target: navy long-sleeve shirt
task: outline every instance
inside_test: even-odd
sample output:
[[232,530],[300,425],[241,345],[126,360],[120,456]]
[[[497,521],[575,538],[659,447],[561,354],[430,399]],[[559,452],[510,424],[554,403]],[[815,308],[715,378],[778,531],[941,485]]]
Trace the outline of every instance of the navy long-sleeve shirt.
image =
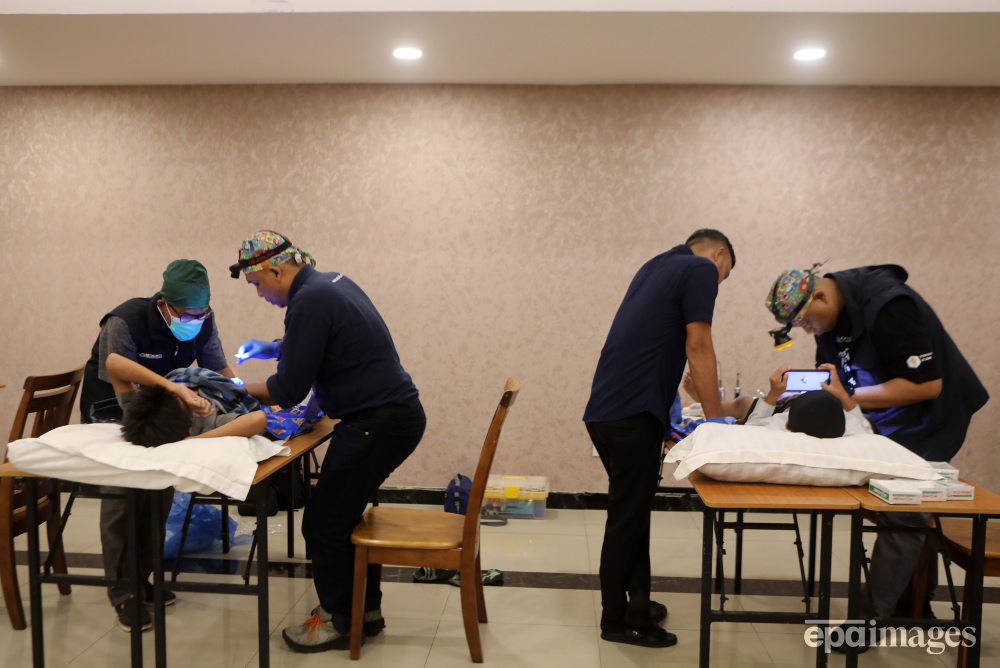
[[344,416],[364,409],[390,404],[409,404],[416,401],[418,392],[409,374],[403,369],[387,326],[371,301],[358,285],[342,274],[319,272],[307,264],[301,268],[291,284],[285,320],[285,333],[280,345],[281,352],[276,373],[267,379],[267,387],[271,397],[280,405],[287,408],[301,402],[313,387],[321,410],[332,417]]

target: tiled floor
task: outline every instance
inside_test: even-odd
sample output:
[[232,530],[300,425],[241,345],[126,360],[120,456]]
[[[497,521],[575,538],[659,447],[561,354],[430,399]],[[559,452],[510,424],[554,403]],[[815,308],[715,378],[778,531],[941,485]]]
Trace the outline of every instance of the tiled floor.
[[[578,583],[595,581],[589,577],[551,578],[547,574],[597,574],[605,513],[586,510],[550,510],[545,520],[517,520],[504,527],[483,527],[483,566],[519,574],[544,586],[487,587],[485,591],[490,623],[481,626],[486,666],[697,666],[698,657],[699,595],[668,590],[653,596],[671,608],[667,628],[679,636],[678,646],[660,651],[608,643],[599,639],[600,594]],[[457,587],[406,583],[384,583],[385,632],[366,642],[359,665],[448,667],[471,664],[461,620]],[[257,666],[255,605],[245,597],[181,593],[178,604],[166,609],[170,666]],[[129,665],[129,636],[118,629],[103,590],[75,585],[72,595],[60,596],[54,586],[45,585],[43,595],[47,665],[80,668]],[[712,666],[814,666],[814,651],[804,643],[802,625],[715,624],[712,635]],[[346,653],[294,654],[284,646],[279,630],[305,620],[317,599],[306,577],[271,577],[271,663],[281,667],[325,666],[349,662]],[[651,553],[654,575],[685,579],[688,589],[700,575],[701,514],[658,512],[653,515]],[[797,580],[798,568],[790,532],[748,532],[744,550],[744,578],[770,581]],[[77,504],[65,538],[72,563],[99,552],[97,501],[84,499]],[[954,666],[956,650],[948,649],[937,655],[916,647],[873,649],[861,657],[861,666]],[[31,665],[30,632],[10,630],[5,609],[0,614],[0,666],[12,668]],[[795,596],[767,596],[763,594],[732,596],[728,604],[732,609],[797,610],[802,606]],[[1000,665],[1000,605],[986,605],[983,666]],[[273,562],[304,562],[301,536],[297,537],[296,559],[288,559],[285,550],[286,527],[282,516],[272,518],[270,552]],[[847,523],[839,519],[835,526],[834,580],[844,582],[847,575]],[[144,635],[146,665],[153,665],[152,634]],[[834,618],[846,614],[846,600],[833,599]],[[575,588],[546,588],[543,584],[570,581]],[[22,595],[27,606],[26,569],[21,568]],[[947,605],[934,603],[938,616],[946,616]],[[843,657],[833,654],[829,665],[843,666]],[[241,518],[241,531],[250,531],[249,518]],[[247,546],[240,546],[230,554],[246,556]],[[1000,581],[988,577],[987,587],[1000,586]],[[189,579],[220,577],[186,574]],[[16,547],[23,550],[27,544],[21,536]]]

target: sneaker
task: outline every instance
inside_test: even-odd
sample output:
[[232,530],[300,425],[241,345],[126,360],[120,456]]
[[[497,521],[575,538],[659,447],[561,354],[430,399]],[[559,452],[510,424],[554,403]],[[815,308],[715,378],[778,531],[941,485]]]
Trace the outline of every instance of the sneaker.
[[[143,603],[148,606],[154,606],[154,597],[153,587],[149,582],[144,582],[144,588]],[[175,593],[169,590],[163,592],[164,606],[168,606],[176,603],[177,597]]]
[[849,624],[844,623],[838,627],[842,632],[842,636],[846,639],[849,634],[852,636],[852,643],[845,642],[836,644],[831,646],[832,651],[842,654],[861,654],[867,652],[869,648],[869,636],[870,630],[867,625]]
[[364,613],[363,622],[363,628],[365,636],[374,636],[381,632],[386,626],[385,621],[380,609]]
[[458,571],[449,569],[437,569],[421,567],[416,570],[413,576],[413,581],[425,583],[433,582],[446,581],[458,573]]
[[[324,610],[321,605],[313,609],[310,617],[304,624],[290,627],[283,630],[282,635],[287,645],[294,651],[302,653],[313,653],[331,650],[348,650],[350,646],[350,634],[340,634],[333,626],[332,615]],[[365,644],[363,635],[361,644]]]
[[126,632],[131,632],[136,616],[136,610],[138,607],[138,617],[140,628],[144,631],[152,628],[152,620],[150,614],[144,606],[135,606],[133,597],[115,606],[114,607],[118,620],[119,627]]
[[[504,583],[504,576],[503,572],[497,569],[488,569],[482,571],[482,580],[484,586],[502,586]],[[446,581],[452,586],[461,587],[461,582],[460,573],[456,570],[453,575]]]

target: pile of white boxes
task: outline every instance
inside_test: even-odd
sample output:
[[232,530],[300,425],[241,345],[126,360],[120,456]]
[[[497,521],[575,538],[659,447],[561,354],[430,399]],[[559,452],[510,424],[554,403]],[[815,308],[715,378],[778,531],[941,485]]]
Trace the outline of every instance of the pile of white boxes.
[[924,481],[904,479],[870,480],[869,485],[869,492],[889,504],[905,504],[914,505],[926,502],[939,502],[953,500],[974,500],[974,487],[959,481],[959,471],[947,463],[932,462],[931,464],[942,479],[935,481]]

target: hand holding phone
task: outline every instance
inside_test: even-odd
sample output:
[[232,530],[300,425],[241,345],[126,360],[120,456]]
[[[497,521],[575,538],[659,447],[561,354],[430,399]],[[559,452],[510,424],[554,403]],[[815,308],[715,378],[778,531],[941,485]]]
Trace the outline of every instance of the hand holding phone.
[[791,369],[784,374],[785,382],[785,389],[788,391],[803,392],[823,389],[823,385],[830,383],[830,371],[812,369],[806,370],[798,369]]

